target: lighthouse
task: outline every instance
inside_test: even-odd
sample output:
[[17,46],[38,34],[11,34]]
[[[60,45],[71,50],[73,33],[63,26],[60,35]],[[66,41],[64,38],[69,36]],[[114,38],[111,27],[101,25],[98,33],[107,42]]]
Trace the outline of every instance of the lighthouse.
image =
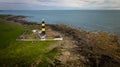
[[42,30],[41,35],[41,39],[45,39],[46,34],[45,30],[46,31],[45,27],[45,23],[44,19],[42,19],[41,28],[41,32]]

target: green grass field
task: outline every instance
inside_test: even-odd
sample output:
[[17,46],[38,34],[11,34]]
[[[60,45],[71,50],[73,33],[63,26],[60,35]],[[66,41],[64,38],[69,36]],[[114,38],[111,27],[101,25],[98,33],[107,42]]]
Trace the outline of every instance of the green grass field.
[[[4,20],[0,19],[0,67],[18,67],[16,66],[21,67],[28,67],[32,65],[40,67],[47,67],[49,64],[48,58],[49,60],[53,60],[57,54],[58,53],[58,49],[56,48],[55,48],[50,51],[47,48],[51,45],[57,41],[42,41],[30,42],[20,41],[16,41],[16,37],[17,39],[24,31],[24,26],[20,24]],[[29,29],[37,28],[40,26],[25,26]],[[3,17],[5,16],[0,16],[0,18]]]

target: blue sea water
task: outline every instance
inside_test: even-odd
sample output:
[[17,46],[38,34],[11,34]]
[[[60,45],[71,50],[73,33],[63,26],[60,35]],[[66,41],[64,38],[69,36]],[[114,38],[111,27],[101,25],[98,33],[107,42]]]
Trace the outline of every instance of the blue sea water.
[[5,14],[20,15],[29,16],[25,19],[28,21],[37,22],[37,23],[41,23],[43,17],[45,19],[46,23],[55,24],[64,24],[69,25],[75,28],[80,28],[84,30],[91,31],[105,31],[113,33],[116,33],[119,37],[120,35],[120,10],[0,10],[0,14]]

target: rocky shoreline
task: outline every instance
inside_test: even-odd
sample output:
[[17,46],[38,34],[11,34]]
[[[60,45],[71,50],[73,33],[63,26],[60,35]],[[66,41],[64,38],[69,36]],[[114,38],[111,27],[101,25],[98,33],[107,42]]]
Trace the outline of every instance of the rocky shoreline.
[[[85,31],[72,28],[66,25],[60,24],[47,24],[47,26],[53,30],[61,33],[70,39],[75,43],[72,44],[78,46],[71,49],[74,49],[74,51],[70,51],[77,54],[79,58],[77,61],[78,62],[72,62],[73,64],[73,66],[78,67],[82,66],[83,67],[119,67],[120,65],[120,45],[118,39],[119,38],[115,35],[106,33],[107,32],[87,32]],[[38,23],[34,22],[29,22],[24,20],[25,17],[26,19],[26,16],[19,16],[7,15],[7,18],[5,18],[6,20],[11,21],[17,22],[22,24],[25,25],[39,25]],[[78,63],[82,63],[82,65],[80,64]],[[71,65],[68,63],[67,63],[67,64]],[[71,67],[70,65],[69,67]],[[77,63],[79,64],[76,64]]]

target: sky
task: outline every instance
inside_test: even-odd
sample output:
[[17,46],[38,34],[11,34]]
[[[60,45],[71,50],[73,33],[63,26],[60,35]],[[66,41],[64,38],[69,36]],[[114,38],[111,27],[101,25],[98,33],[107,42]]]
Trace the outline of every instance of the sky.
[[98,9],[103,10],[119,10],[120,8],[120,0],[0,0],[0,10],[79,10],[83,9],[84,11],[84,9],[87,10],[85,9],[92,10],[100,10]]

